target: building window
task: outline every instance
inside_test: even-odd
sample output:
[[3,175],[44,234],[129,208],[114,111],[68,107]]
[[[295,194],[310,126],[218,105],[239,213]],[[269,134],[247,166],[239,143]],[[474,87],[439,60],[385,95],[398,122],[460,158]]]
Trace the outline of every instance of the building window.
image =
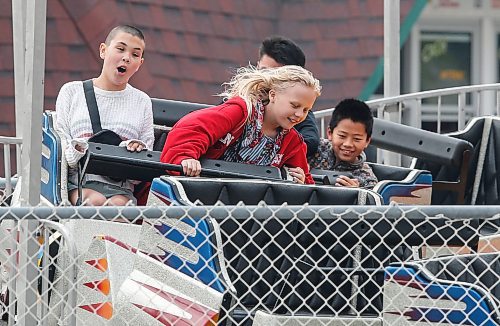
[[[420,87],[421,91],[469,85],[472,85],[471,72],[472,58],[471,60],[472,46],[471,41],[472,37],[471,33],[465,32],[438,32],[422,31],[421,35],[420,50]],[[457,104],[457,97],[442,98],[442,104]],[[433,99],[425,102],[427,105],[437,101]],[[467,98],[467,104],[470,104],[470,98]]]

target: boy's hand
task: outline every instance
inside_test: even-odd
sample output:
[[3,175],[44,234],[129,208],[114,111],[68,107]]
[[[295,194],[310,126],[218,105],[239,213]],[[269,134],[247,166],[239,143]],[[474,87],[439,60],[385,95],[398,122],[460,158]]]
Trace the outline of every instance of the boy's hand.
[[359,187],[359,181],[358,179],[350,178],[349,177],[344,175],[340,175],[336,180],[335,186],[352,187]]
[[85,151],[85,149],[81,146],[78,144],[76,144],[75,147],[76,150],[82,153],[86,152]]
[[185,176],[199,176],[201,172],[201,165],[199,161],[195,159],[186,159],[181,162],[181,166],[183,167],[183,171]]
[[127,146],[127,150],[133,152],[139,152],[143,150],[144,149],[144,145],[140,142],[136,141],[130,141]]
[[72,146],[78,151],[81,153],[85,153],[88,148],[88,144],[87,139],[83,138],[75,138],[71,140],[71,146]]
[[292,175],[293,181],[293,182],[301,184],[304,184],[305,180],[305,174],[303,170],[299,167],[294,167],[296,168],[288,168],[288,172],[291,177]]

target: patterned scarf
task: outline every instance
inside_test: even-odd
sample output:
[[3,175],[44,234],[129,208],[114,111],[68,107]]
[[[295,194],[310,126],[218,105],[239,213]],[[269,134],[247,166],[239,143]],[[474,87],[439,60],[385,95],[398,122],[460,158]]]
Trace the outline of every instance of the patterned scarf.
[[265,107],[260,100],[256,104],[255,108],[252,112],[250,119],[245,125],[245,129],[240,138],[226,150],[222,157],[223,160],[227,161],[251,164],[265,166],[270,166],[279,150],[281,146],[284,136],[290,131],[279,128],[278,133],[275,139],[265,135],[262,133],[262,129]]

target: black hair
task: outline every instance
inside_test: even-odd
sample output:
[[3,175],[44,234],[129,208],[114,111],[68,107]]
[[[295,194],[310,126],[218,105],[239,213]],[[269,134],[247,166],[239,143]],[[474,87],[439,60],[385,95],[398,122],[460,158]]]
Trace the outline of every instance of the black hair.
[[[143,33],[139,28],[129,25],[119,25],[115,27],[108,33],[104,44],[109,45],[112,40],[119,32],[123,32],[131,35],[137,37],[145,42],[145,38]],[[144,55],[144,48],[143,50],[143,57]]]
[[299,46],[291,40],[287,38],[280,36],[272,36],[263,40],[263,41],[259,49],[259,59],[266,55],[270,57],[280,64],[285,65],[295,65],[305,67],[305,56],[303,52]]
[[333,112],[329,125],[331,132],[336,127],[341,120],[347,119],[364,124],[368,139],[372,136],[373,124],[373,116],[371,110],[365,102],[356,99],[348,98],[350,99],[345,99],[338,103]]

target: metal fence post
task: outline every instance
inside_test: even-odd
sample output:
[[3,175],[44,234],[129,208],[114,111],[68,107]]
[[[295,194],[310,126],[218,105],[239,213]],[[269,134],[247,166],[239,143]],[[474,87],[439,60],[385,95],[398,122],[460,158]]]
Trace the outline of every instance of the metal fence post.
[[18,319],[16,325],[25,326],[38,325],[38,308],[37,304],[38,298],[38,277],[39,273],[37,265],[37,254],[39,249],[39,245],[37,239],[36,231],[38,227],[38,221],[34,219],[27,219],[18,222],[19,242],[17,246],[19,258],[18,261],[18,274],[16,283],[17,301],[17,313]]

